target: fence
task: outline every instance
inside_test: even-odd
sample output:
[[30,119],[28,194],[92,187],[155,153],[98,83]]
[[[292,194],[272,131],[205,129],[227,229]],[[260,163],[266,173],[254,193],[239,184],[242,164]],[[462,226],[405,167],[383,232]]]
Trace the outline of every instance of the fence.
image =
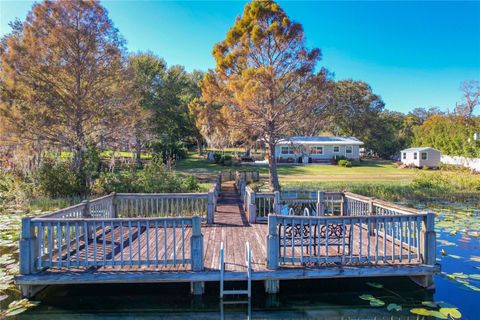
[[458,156],[454,156],[442,155],[440,161],[445,164],[456,165],[463,166],[469,168],[474,171],[479,172],[480,172],[480,158],[469,158]]
[[40,218],[23,218],[22,223],[22,239],[20,243],[20,274],[30,274],[45,268],[61,268],[66,269],[96,267],[149,267],[189,265],[191,270],[201,270],[203,266],[203,237],[201,233],[201,218],[196,216],[179,218],[131,218],[127,219],[95,218],[73,218],[69,219],[44,217]]
[[[343,193],[339,192],[320,192],[291,191],[272,193],[261,193],[257,192],[246,186],[244,197],[244,208],[249,222],[266,221],[269,214],[289,214],[302,215],[306,207],[314,215],[343,215],[345,203],[345,199]],[[310,198],[307,198],[304,194],[309,193]],[[312,194],[315,194],[315,198],[311,198]],[[300,198],[298,197],[302,192],[303,194]]]
[[282,265],[331,264],[352,265],[390,263],[426,264],[431,265],[435,264],[435,248],[434,213],[423,213],[414,215],[398,214],[394,215],[368,216],[314,217],[278,215],[272,215],[268,216],[267,265],[269,269],[276,269]]

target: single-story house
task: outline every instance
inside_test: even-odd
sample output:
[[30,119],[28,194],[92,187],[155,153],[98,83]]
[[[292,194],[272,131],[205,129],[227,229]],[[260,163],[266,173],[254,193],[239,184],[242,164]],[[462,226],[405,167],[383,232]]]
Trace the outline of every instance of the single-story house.
[[430,147],[416,147],[414,148],[409,148],[401,151],[401,162],[406,165],[413,165],[417,167],[421,167],[425,166],[435,168],[439,167],[441,156],[441,151]]
[[342,156],[354,160],[359,160],[359,149],[360,145],[363,145],[363,142],[354,137],[326,136],[296,136],[284,139],[278,142],[275,148],[275,156],[278,163],[329,163],[336,157]]

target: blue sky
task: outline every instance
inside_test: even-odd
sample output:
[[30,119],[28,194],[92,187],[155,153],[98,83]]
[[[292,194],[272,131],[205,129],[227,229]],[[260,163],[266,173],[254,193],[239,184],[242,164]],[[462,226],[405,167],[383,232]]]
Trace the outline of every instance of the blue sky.
[[[376,93],[382,97],[388,109],[406,112],[416,107],[426,107],[437,106],[443,109],[453,109],[455,103],[461,100],[460,83],[464,80],[473,79],[480,80],[480,2],[368,2],[278,1],[292,19],[303,24],[309,47],[319,47],[324,55],[320,64],[334,73],[337,80],[349,78],[368,82]],[[127,41],[128,49],[133,52],[149,50],[164,58],[170,64],[182,64],[187,70],[198,69],[205,70],[215,65],[211,53],[214,43],[222,40],[237,16],[242,13],[245,1],[102,1],[103,5],[108,9],[110,17]],[[0,0],[0,35],[9,32],[8,23],[16,17],[24,19],[33,2]]]

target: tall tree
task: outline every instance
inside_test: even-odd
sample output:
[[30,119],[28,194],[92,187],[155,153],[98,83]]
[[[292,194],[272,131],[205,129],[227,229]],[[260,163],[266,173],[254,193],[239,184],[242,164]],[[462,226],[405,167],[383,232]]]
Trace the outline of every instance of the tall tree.
[[151,120],[158,101],[158,93],[159,89],[162,85],[166,70],[166,62],[162,59],[150,53],[140,53],[129,56],[129,62],[132,72],[132,85],[134,89],[130,97],[132,104],[128,114],[129,124],[131,129],[132,137],[135,142],[136,158],[137,164],[140,164],[142,150],[145,146],[148,134],[151,133],[153,125]]
[[74,149],[74,167],[82,176],[84,167],[84,154],[90,141],[96,141],[100,134],[107,135],[114,130],[120,110],[119,106],[123,103],[122,88],[124,72],[124,42],[108,17],[106,10],[95,0],[50,1],[46,0],[40,3],[34,4],[25,21],[3,39],[0,50],[0,75],[1,97],[4,102],[1,114],[14,124],[17,132],[25,138],[38,139]]
[[229,108],[229,125],[263,138],[269,148],[269,181],[271,189],[278,190],[279,186],[275,155],[275,147],[277,143],[288,130],[295,120],[305,118],[317,97],[319,84],[325,80],[325,72],[315,72],[316,63],[320,60],[320,49],[306,49],[303,29],[301,25],[290,20],[286,13],[273,1],[254,0],[246,5],[242,16],[238,18],[228,32],[225,40],[214,46],[213,53],[216,63],[216,69],[207,73],[201,85],[203,96],[207,103],[216,102]]
[[334,88],[330,106],[330,112],[334,120],[332,123],[334,127],[332,131],[336,134],[354,136],[367,141],[373,127],[372,125],[378,117],[384,107],[384,103],[379,96],[373,93],[371,88],[367,83],[360,81],[347,80],[337,81]]
[[461,89],[463,96],[463,101],[455,107],[455,112],[459,115],[467,118],[471,117],[475,109],[480,103],[480,82],[475,80],[470,80],[468,81],[464,81],[461,85]]

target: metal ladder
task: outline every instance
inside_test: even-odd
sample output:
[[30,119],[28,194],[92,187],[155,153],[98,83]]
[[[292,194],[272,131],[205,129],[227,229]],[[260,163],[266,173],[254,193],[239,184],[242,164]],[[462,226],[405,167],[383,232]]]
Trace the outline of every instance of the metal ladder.
[[248,240],[245,245],[245,261],[247,268],[247,290],[225,290],[224,287],[225,266],[224,259],[225,253],[224,246],[224,242],[221,243],[220,254],[220,299],[223,299],[224,295],[247,295],[251,299],[251,275],[252,271],[251,266],[251,249]]

